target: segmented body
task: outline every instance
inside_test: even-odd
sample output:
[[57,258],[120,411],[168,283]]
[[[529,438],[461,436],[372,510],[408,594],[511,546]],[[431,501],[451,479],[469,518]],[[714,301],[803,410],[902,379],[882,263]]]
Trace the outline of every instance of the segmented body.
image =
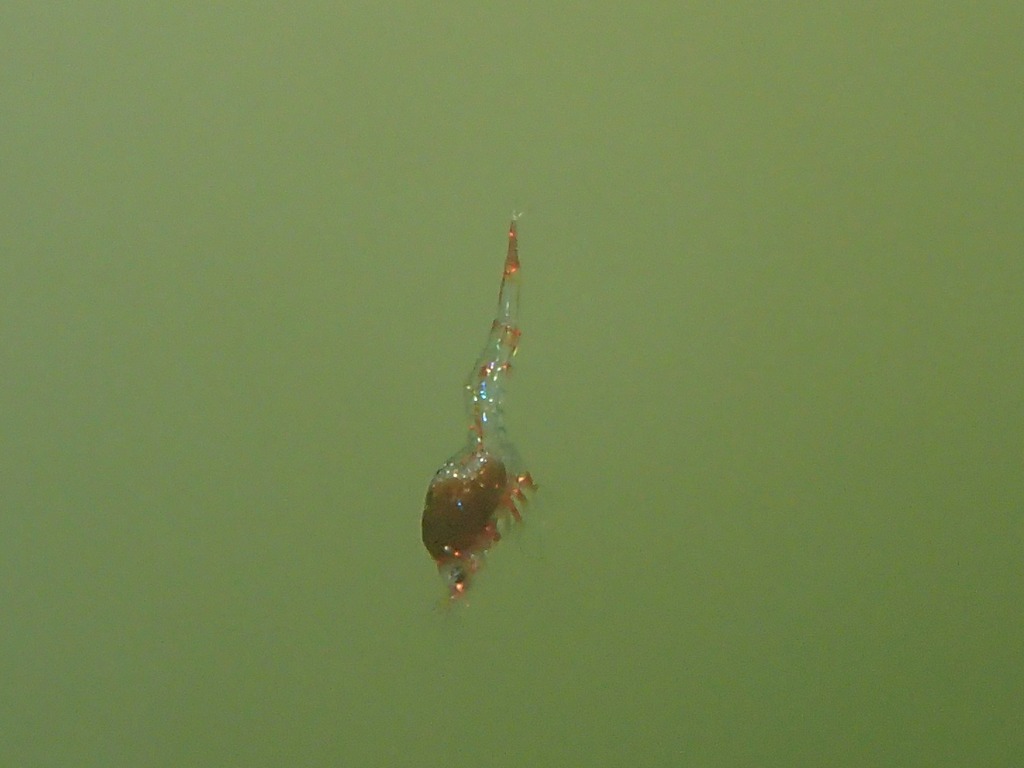
[[501,537],[500,528],[521,520],[528,493],[536,488],[529,473],[522,469],[517,453],[507,437],[504,421],[505,392],[519,340],[519,273],[517,221],[513,217],[508,234],[509,239],[499,295],[498,307],[487,340],[465,384],[469,429],[468,444],[437,471],[427,491],[421,523],[423,543],[436,563],[453,599],[462,597],[481,566],[486,553]]

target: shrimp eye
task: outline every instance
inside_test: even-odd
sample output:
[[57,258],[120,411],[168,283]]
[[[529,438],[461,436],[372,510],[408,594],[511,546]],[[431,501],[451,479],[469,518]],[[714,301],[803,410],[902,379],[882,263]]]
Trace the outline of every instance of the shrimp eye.
[[460,592],[464,590],[468,579],[468,574],[465,568],[461,565],[453,565],[447,576],[449,585],[452,589]]
[[440,569],[443,579],[449,591],[450,599],[455,600],[464,597],[475,569],[472,562],[455,561],[443,565]]

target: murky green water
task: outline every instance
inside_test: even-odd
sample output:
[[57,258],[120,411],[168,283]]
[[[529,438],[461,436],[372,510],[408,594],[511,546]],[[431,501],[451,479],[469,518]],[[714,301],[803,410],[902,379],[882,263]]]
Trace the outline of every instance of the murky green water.
[[[1024,565],[1024,401],[1021,397],[1024,270],[1023,14],[1016,3],[763,7],[756,4],[552,4],[320,3],[278,10],[242,5],[10,2],[0,12],[0,717],[0,766],[1013,766],[1024,762]],[[542,489],[522,534],[498,546],[465,611],[438,612],[441,585],[419,540],[420,503],[434,469],[464,440],[460,385],[492,317],[508,213],[523,207],[524,332],[510,406],[510,430]]]

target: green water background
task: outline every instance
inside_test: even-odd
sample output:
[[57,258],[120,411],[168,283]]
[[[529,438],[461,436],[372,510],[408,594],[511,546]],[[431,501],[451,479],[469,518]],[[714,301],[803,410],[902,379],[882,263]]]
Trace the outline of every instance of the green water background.
[[[1019,3],[302,3],[7,3],[0,16],[0,766],[1010,766],[1024,764],[1024,407],[1021,355],[1024,326],[1024,11]],[[543,490],[521,535],[497,548],[468,608],[450,615],[434,609],[441,587],[419,540],[419,511],[430,474],[464,440],[460,386],[493,314],[508,213],[523,208],[524,333],[511,394],[509,430]]]

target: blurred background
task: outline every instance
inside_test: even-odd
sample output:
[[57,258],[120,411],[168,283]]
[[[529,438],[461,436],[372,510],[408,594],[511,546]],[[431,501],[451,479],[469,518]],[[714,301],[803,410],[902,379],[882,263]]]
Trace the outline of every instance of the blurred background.
[[[1019,3],[327,3],[4,3],[0,18],[0,766],[1010,766],[1024,763],[1024,408],[1021,349],[1024,332],[1024,10]],[[522,531],[496,548],[467,606],[438,610],[443,588],[418,536],[426,483],[464,438],[461,385],[493,317],[509,213],[522,208],[523,334],[509,405],[509,431],[542,489]]]

